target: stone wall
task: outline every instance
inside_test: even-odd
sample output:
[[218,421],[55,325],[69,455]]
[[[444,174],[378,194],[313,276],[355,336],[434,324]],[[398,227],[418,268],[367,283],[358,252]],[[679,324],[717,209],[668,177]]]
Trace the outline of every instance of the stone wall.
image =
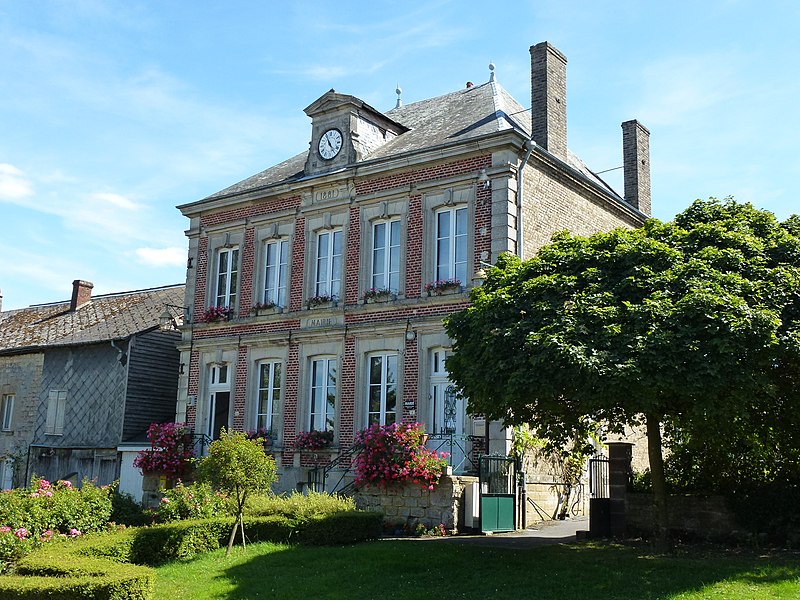
[[[680,535],[689,535],[696,538],[712,540],[730,538],[735,531],[741,529],[736,523],[733,515],[727,507],[724,498],[717,496],[700,497],[696,496],[670,496],[668,500],[669,526],[671,531]],[[653,529],[653,503],[651,494],[628,493],[626,497],[626,527],[628,535],[650,534]]]
[[429,528],[441,524],[453,532],[464,531],[465,527],[464,506],[465,490],[467,485],[478,482],[477,477],[455,476],[444,476],[434,490],[422,490],[419,485],[405,484],[384,489],[373,487],[362,488],[354,495],[357,506],[362,509],[383,512],[387,522],[415,526],[420,523]]
[[11,428],[7,431],[0,431],[0,457],[13,460],[14,473],[12,482],[15,487],[27,484],[25,473],[25,457],[32,440],[42,376],[44,356],[41,352],[30,354],[0,357],[0,395],[15,395],[12,417]]

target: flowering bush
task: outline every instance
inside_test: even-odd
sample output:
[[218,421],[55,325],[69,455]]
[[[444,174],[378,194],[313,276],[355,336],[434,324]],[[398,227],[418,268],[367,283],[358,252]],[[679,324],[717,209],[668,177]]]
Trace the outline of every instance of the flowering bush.
[[203,519],[212,518],[228,514],[227,496],[220,492],[215,492],[208,483],[194,483],[188,486],[178,483],[175,487],[164,492],[164,496],[154,511],[155,521],[162,522],[191,519]]
[[112,490],[108,487],[97,487],[88,481],[84,481],[80,490],[67,481],[51,483],[44,479],[34,479],[29,487],[0,492],[0,562],[0,572],[9,563],[28,553],[40,544],[64,538],[77,537],[85,533],[100,531],[106,527],[112,511]]
[[296,449],[311,450],[319,450],[329,447],[333,441],[334,435],[332,431],[309,431],[299,433],[295,439],[295,443],[294,445]]
[[461,288],[461,281],[456,278],[449,278],[451,279],[439,280],[425,284],[425,290],[429,294],[441,295],[446,290],[453,288]]
[[385,487],[393,483],[410,482],[432,491],[447,467],[447,454],[428,449],[424,445],[425,435],[421,423],[395,424],[386,426],[374,425],[356,434],[356,442],[364,447],[354,461],[355,483],[359,486],[370,484]]
[[229,320],[234,316],[234,308],[227,306],[212,306],[208,308],[200,315],[198,320],[202,323],[212,323]]
[[190,471],[195,454],[192,445],[192,435],[184,423],[152,423],[148,429],[147,435],[152,448],[138,452],[133,464],[144,473],[163,473],[169,477],[178,478],[186,476]]

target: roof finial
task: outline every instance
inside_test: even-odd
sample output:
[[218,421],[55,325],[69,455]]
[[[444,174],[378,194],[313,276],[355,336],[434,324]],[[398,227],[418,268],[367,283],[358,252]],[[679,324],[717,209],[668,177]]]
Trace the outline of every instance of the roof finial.
[[495,71],[495,66],[493,62],[490,62],[489,64],[490,76],[489,81],[490,83],[495,82],[496,79],[494,69]]
[[401,97],[402,91],[398,83],[396,90],[395,90],[398,97],[397,100],[395,108],[398,108],[402,106],[402,101]]

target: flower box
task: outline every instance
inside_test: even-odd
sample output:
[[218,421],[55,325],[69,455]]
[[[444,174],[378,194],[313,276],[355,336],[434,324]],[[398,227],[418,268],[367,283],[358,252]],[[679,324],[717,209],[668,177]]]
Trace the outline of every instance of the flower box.
[[314,452],[328,448],[333,443],[334,435],[332,431],[315,431],[311,431],[298,433],[295,440],[294,448],[303,451]]
[[198,321],[202,323],[215,323],[229,321],[234,317],[234,308],[227,306],[210,306],[199,316]]
[[251,314],[258,316],[266,316],[270,315],[279,314],[283,312],[283,307],[273,304],[269,305],[255,305],[251,310]]
[[396,300],[397,296],[395,293],[388,289],[377,289],[373,288],[366,291],[364,295],[364,300],[365,304],[376,303],[383,303]]
[[425,290],[429,296],[435,295],[438,296],[456,294],[462,292],[462,288],[461,281],[457,279],[449,279],[447,280],[440,280],[426,284],[425,286]]
[[338,296],[319,295],[308,299],[307,304],[307,308],[310,310],[314,309],[331,308],[338,306]]

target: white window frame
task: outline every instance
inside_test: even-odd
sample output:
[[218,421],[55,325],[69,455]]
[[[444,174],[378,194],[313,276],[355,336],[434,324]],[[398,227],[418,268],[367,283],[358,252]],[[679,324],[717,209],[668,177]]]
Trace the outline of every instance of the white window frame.
[[[316,245],[314,289],[313,296],[329,296],[335,300],[339,298],[341,293],[343,270],[342,272],[344,249],[344,235],[342,227],[328,230],[318,231],[316,235]],[[335,254],[337,236],[339,240],[339,253]],[[338,267],[338,279],[335,275]]]
[[14,465],[14,459],[9,457],[4,460],[0,460],[0,489],[5,490],[13,489]]
[[[337,358],[325,356],[311,359],[309,365],[309,403],[308,431],[335,431],[336,411],[338,403],[338,381],[339,371]],[[323,381],[318,381],[318,372],[323,377]],[[331,395],[334,399],[331,407],[330,399]]]
[[285,238],[266,240],[263,246],[263,288],[260,303],[272,303],[279,307],[284,308],[288,305],[288,291],[287,287],[289,260],[289,240]]
[[63,435],[67,394],[66,390],[50,390],[48,396],[48,404],[46,416],[45,435]]
[[[218,249],[216,259],[215,283],[214,306],[218,306],[235,308],[238,295],[240,247],[223,248]],[[223,268],[223,256],[227,257],[225,270]]]
[[12,429],[14,404],[15,400],[15,394],[6,394],[2,396],[2,403],[0,406],[0,422],[2,431],[11,431]]
[[206,406],[207,410],[205,429],[204,433],[213,440],[214,439],[214,431],[218,425],[215,421],[216,406],[219,399],[219,395],[227,393],[228,411],[228,422],[221,425],[228,428],[230,423],[231,381],[232,370],[229,363],[210,365],[208,373],[208,387],[207,394],[208,402]]
[[[434,223],[435,228],[434,265],[434,280],[458,279],[465,286],[467,282],[469,261],[469,208],[464,205],[440,209],[435,212]],[[440,226],[440,220],[445,214],[449,215],[449,223],[444,232]],[[446,261],[440,254],[440,250],[444,245],[447,249],[447,257]],[[463,218],[463,232],[458,233],[458,222],[459,218]],[[464,260],[457,260],[457,254],[460,250]]]
[[[377,221],[372,224],[372,245],[370,286],[375,289],[388,289],[397,294],[400,288],[402,223],[400,218]],[[378,229],[382,227],[384,229],[383,244],[379,246],[377,242]],[[393,257],[392,249],[397,249]]]
[[[366,390],[367,426],[375,424],[386,425],[399,422],[400,413],[399,406],[399,363],[398,354],[386,352],[368,355],[366,367],[367,381]],[[377,360],[381,360],[379,378],[373,381],[373,363]],[[372,400],[373,392],[377,392],[378,400],[377,410],[373,410]],[[394,410],[389,410],[388,402],[390,393],[394,394]],[[394,371],[394,381],[390,383],[389,378],[390,366]]]
[[[280,400],[283,382],[283,363],[279,361],[262,361],[257,364],[257,378],[254,423],[254,429],[266,429],[276,433],[276,427],[279,417]],[[266,370],[266,382],[264,376]]]

